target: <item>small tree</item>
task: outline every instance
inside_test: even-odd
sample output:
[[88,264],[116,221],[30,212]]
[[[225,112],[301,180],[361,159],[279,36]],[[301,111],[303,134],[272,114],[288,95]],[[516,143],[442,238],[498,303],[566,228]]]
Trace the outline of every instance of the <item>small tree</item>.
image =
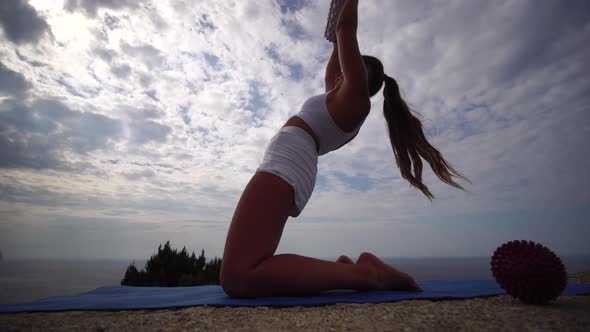
[[143,271],[139,272],[135,266],[135,262],[133,262],[127,269],[124,278],[121,282],[122,285],[142,285],[144,280],[146,279],[146,273]]
[[210,284],[220,284],[221,259],[215,258],[213,260],[206,264],[204,268],[205,284],[209,285]]

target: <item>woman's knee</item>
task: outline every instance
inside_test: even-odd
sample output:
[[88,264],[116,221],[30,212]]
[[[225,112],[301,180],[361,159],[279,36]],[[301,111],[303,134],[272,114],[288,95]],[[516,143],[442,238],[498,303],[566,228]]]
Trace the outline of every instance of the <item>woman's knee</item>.
[[250,278],[251,273],[245,268],[241,268],[234,266],[222,265],[220,276],[220,282],[221,286],[226,294],[231,297],[243,298],[252,297],[256,296],[252,292]]

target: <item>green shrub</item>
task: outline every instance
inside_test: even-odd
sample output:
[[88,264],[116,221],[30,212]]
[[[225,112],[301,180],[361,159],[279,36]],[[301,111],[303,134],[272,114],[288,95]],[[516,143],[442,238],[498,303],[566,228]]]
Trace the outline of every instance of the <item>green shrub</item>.
[[222,260],[216,257],[207,263],[203,249],[200,256],[196,257],[194,251],[190,257],[185,247],[179,252],[175,249],[171,248],[168,240],[163,247],[159,245],[157,254],[151,256],[145,265],[145,270],[139,271],[136,267],[134,261],[129,265],[125,273],[124,279],[121,281],[121,285],[136,286],[172,287],[181,286],[212,285],[220,285],[220,273]]

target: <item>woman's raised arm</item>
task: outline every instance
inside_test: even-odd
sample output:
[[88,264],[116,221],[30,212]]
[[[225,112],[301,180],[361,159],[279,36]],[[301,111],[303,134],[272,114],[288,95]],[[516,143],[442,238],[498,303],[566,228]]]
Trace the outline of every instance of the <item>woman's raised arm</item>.
[[338,22],[336,27],[339,61],[343,75],[343,81],[342,86],[339,91],[339,94],[343,94],[349,97],[354,97],[369,98],[367,71],[360,52],[357,39],[358,11],[358,0],[347,0],[344,5],[339,15]]

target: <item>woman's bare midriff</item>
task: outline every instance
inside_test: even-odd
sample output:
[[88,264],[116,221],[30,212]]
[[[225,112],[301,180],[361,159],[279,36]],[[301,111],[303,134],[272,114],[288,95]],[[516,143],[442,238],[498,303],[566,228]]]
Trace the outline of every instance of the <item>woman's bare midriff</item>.
[[301,128],[311,135],[315,142],[316,148],[316,152],[320,153],[319,152],[319,141],[317,137],[309,125],[302,119],[296,116],[292,116],[294,117],[289,118],[287,122],[282,126],[284,127],[289,126],[293,126]]

